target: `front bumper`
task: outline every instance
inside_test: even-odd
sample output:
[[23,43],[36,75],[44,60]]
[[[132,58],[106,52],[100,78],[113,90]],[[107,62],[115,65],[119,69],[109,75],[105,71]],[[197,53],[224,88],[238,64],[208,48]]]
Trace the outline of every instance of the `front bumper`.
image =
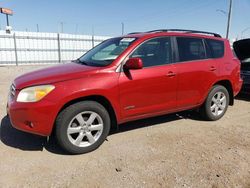
[[44,100],[34,103],[22,103],[18,102],[13,98],[14,99],[9,98],[7,105],[7,114],[9,115],[11,123],[13,127],[22,131],[44,136],[48,136],[51,134],[56,116],[57,114],[57,109],[55,103],[48,101]]

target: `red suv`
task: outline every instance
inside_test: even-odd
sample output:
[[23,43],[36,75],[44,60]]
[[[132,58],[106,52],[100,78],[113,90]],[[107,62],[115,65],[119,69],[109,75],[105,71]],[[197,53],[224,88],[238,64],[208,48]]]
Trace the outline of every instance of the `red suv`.
[[240,61],[234,57],[228,40],[221,38],[218,34],[206,32],[185,30],[156,30],[142,33],[132,33],[125,36],[109,39],[103,42],[76,60],[69,63],[29,73],[16,78],[12,84],[7,107],[7,111],[13,126],[18,129],[28,132],[45,136],[49,136],[54,131],[59,145],[68,152],[76,154],[89,152],[99,147],[104,141],[109,133],[111,127],[129,121],[176,112],[191,109],[198,109],[206,120],[218,120],[224,115],[229,105],[233,105],[235,95],[240,91],[242,84],[240,76]]

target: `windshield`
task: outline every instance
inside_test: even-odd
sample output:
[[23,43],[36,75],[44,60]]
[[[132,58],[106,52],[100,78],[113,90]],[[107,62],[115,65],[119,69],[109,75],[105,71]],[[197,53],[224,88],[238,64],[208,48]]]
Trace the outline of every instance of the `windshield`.
[[137,39],[128,37],[124,38],[120,37],[121,38],[115,38],[109,39],[103,42],[89,51],[77,60],[78,63],[87,65],[92,66],[106,66],[110,64],[126,49],[131,45],[131,43],[135,41]]

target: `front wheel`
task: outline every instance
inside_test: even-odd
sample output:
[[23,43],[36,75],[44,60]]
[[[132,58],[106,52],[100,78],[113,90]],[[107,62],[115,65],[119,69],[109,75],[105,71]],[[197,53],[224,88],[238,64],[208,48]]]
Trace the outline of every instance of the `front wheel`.
[[75,154],[80,154],[89,152],[94,150],[100,146],[105,140],[109,132],[110,128],[110,118],[108,113],[104,107],[100,104],[96,102],[92,101],[84,101],[72,105],[64,109],[58,116],[56,122],[56,138],[59,145],[65,150],[70,153]]
[[227,90],[224,86],[219,85],[215,85],[211,90],[205,102],[201,108],[201,114],[204,118],[208,120],[213,121],[220,119],[225,113],[227,110],[229,102],[229,94]]

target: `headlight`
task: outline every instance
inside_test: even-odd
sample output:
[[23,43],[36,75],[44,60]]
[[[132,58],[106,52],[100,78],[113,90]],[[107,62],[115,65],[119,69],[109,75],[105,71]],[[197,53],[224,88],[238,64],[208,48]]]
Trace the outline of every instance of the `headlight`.
[[20,91],[17,98],[17,102],[35,102],[39,101],[52,91],[55,87],[56,86],[50,85],[40,85],[42,86],[38,86],[30,87],[26,88]]

